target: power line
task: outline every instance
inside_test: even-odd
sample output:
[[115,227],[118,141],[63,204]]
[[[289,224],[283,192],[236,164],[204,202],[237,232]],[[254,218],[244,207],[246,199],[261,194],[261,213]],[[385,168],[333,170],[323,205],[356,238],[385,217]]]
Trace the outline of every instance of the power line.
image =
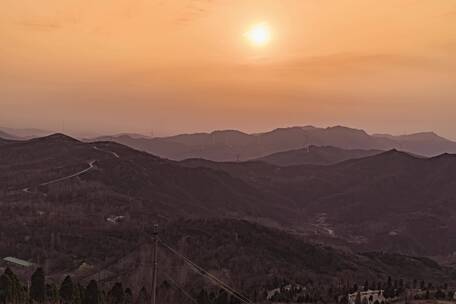
[[184,290],[182,286],[173,279],[172,278],[169,274],[165,273],[164,272],[165,277],[181,292],[191,301],[196,304],[198,304],[197,300],[192,297],[188,292]]
[[195,269],[196,269],[198,273],[206,277],[225,290],[233,296],[240,300],[241,302],[246,303],[252,303],[248,298],[244,296],[239,292],[222,281],[213,275],[203,268],[199,266],[193,262],[188,258],[181,254],[177,251],[165,243],[160,239],[159,238],[159,242],[167,249],[175,255],[184,260],[184,261]]

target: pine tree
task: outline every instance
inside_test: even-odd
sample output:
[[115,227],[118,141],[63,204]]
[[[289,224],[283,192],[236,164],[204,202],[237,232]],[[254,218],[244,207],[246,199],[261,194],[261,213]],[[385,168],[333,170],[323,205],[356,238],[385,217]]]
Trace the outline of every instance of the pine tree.
[[359,291],[356,295],[355,300],[355,304],[362,304],[361,297],[361,295]]
[[202,289],[198,295],[196,301],[197,299],[198,304],[208,304],[210,303],[209,296],[205,289]]
[[85,294],[83,298],[83,304],[99,304],[99,294],[98,287],[96,281],[92,280],[91,280],[88,285],[85,291]]
[[133,304],[133,296],[132,292],[130,288],[127,288],[124,293],[125,295],[125,297],[124,304]]
[[74,288],[73,289],[73,304],[82,304],[83,302],[83,296],[85,292],[83,287],[78,283],[76,287]]
[[11,270],[10,268],[6,268],[5,272],[4,272],[6,287],[5,299],[7,303],[11,303],[15,304],[24,302],[26,299],[26,295],[22,286],[20,282],[16,276]]
[[108,303],[111,304],[123,304],[124,300],[124,291],[121,283],[117,282],[118,283],[115,283],[110,291],[109,290],[108,297]]
[[40,267],[36,269],[36,270],[32,275],[31,280],[30,295],[30,299],[35,302],[40,303],[44,303],[44,302],[46,298],[46,289],[45,278],[43,269]]
[[218,295],[215,303],[218,304],[229,304],[228,300],[228,296],[226,292],[224,290],[220,290],[219,294]]
[[74,293],[74,289],[72,280],[70,276],[66,276],[61,285],[59,290],[59,294],[60,298],[64,304],[68,304],[73,302]]
[[8,276],[4,274],[3,273],[0,277],[0,303],[2,304],[6,303],[8,298],[11,298],[12,291],[11,288],[11,282]]
[[46,295],[47,303],[51,303],[54,304],[58,303],[59,299],[59,293],[57,288],[55,284],[51,283],[53,284],[47,284],[46,287]]
[[136,302],[136,304],[144,304],[148,303],[148,296],[147,291],[145,287],[142,287],[142,288],[139,293],[138,298]]

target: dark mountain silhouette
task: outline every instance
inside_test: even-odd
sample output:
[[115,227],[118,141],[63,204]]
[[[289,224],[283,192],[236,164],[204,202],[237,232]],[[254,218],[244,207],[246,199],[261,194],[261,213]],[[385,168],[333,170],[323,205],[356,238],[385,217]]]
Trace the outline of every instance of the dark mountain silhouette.
[[[279,232],[264,232],[264,239],[251,245],[268,253],[271,249],[263,246],[269,240],[282,244],[280,255],[291,261],[305,257],[289,248],[284,248],[287,238],[279,233],[293,234],[305,239],[307,244],[311,240],[360,252],[379,251],[412,255],[443,255],[456,251],[456,210],[454,203],[456,196],[456,155],[446,154],[431,158],[422,158],[394,150],[363,158],[353,159],[332,165],[305,165],[281,167],[259,161],[241,162],[216,162],[198,159],[177,162],[164,159],[112,142],[85,143],[59,133],[45,137],[0,146],[0,231],[0,256],[17,256],[34,261],[49,260],[51,270],[76,269],[79,262],[90,260],[95,264],[102,263],[107,255],[120,256],[133,247],[156,222],[164,224],[184,218],[189,219],[230,218],[243,219],[283,229]],[[354,271],[367,276],[380,259],[394,259],[396,266],[386,269],[396,270],[410,259],[385,255],[358,255],[340,256],[340,251],[323,250],[320,254],[331,254],[329,258],[366,266]],[[226,252],[246,250],[245,263],[253,263],[251,255],[260,254],[241,242]],[[340,265],[328,264],[327,272],[330,277]],[[108,220],[111,216],[123,218],[118,224]],[[319,255],[320,249],[311,249]]]
[[444,254],[456,250],[456,227],[453,223],[456,216],[456,208],[453,203],[456,198],[456,155],[446,154],[431,158],[422,158],[394,150],[364,158],[346,161],[338,164],[326,166],[305,165],[301,166],[279,167],[259,162],[233,163],[219,163],[200,160],[189,160],[182,163],[188,166],[197,167],[207,167],[224,171],[251,184],[259,189],[267,189],[292,201],[296,209],[301,211],[307,223],[314,223],[315,233],[343,239],[361,250],[382,250],[418,254]]
[[381,153],[381,150],[364,150],[356,149],[350,150],[327,146],[322,147],[314,146],[310,146],[305,148],[276,153],[257,159],[257,160],[280,166],[285,166],[309,164],[324,165],[338,163],[350,159],[360,158]]
[[1,141],[16,140],[20,140],[21,138],[14,135],[8,133],[1,130],[0,131],[0,143]]
[[420,133],[402,136],[380,135],[369,135],[364,131],[340,126],[324,128],[318,128],[310,126],[302,127],[279,128],[269,132],[253,134],[248,134],[233,130],[217,131],[206,133],[186,134],[168,137],[156,138],[133,138],[127,135],[101,138],[96,140],[110,140],[166,158],[177,160],[192,158],[202,158],[217,161],[231,161],[257,159],[274,153],[306,148],[311,145],[320,146],[332,146],[344,149],[382,150],[397,149],[420,155],[433,156],[443,153],[456,153],[456,143],[438,136],[433,133]]
[[[293,216],[292,210],[286,211],[287,206],[279,203],[280,199],[257,190],[246,183],[223,172],[204,168],[189,168],[172,161],[163,159],[111,142],[84,143],[62,134],[55,134],[49,136],[16,143],[3,146],[0,150],[0,164],[4,169],[0,175],[1,184],[8,191],[26,188],[39,188],[40,184],[84,170],[93,161],[94,168],[76,179],[89,184],[96,184],[102,196],[117,196],[116,200],[128,205],[131,198],[141,201],[148,209],[148,214],[153,217],[163,216],[168,217],[200,215],[215,215],[262,218],[272,218],[266,214],[281,214],[282,221],[289,221]],[[52,198],[55,191],[60,192],[60,184],[56,183],[42,189]],[[66,189],[70,193],[72,189]]]
[[[29,139],[33,138],[46,136],[52,134],[52,132],[50,131],[33,128],[23,128],[19,129],[15,128],[0,127],[0,131],[2,131],[9,134],[17,139]],[[0,137],[4,137],[1,134],[0,132]]]
[[[253,299],[255,291],[266,286],[272,289],[277,287],[278,282],[284,281],[293,282],[325,282],[325,286],[339,284],[341,280],[355,282],[387,280],[388,276],[400,277],[405,280],[422,279],[433,281],[447,282],[456,279],[453,269],[443,267],[429,259],[396,254],[370,252],[358,254],[311,242],[299,236],[280,230],[269,228],[246,221],[229,219],[190,219],[168,223],[163,227],[159,237],[167,244],[175,248],[211,273],[215,274]],[[136,282],[143,276],[147,277],[147,270],[141,269],[141,264],[136,260],[146,252],[150,252],[151,247],[142,246],[133,251],[128,252],[128,257],[112,265],[107,269],[115,275],[120,274],[123,282]],[[176,273],[180,276],[186,278],[186,289],[190,290],[207,286],[207,282],[189,268],[183,266],[180,260],[175,258],[165,248],[160,248],[160,271],[167,273]],[[92,277],[99,275],[95,272]]]

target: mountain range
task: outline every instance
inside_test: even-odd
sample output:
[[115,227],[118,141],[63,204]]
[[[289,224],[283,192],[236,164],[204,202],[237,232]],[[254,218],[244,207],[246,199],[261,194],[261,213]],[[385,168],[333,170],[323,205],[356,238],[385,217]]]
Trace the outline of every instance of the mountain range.
[[257,160],[280,166],[302,165],[307,164],[324,165],[333,164],[347,160],[375,155],[384,152],[380,150],[343,149],[330,146],[325,146],[321,147],[312,145],[305,148],[274,153],[264,157],[258,158]]
[[[197,231],[211,228],[223,244],[223,225],[234,225],[231,220],[241,220],[268,227],[248,242],[272,240],[286,246],[286,235],[290,235],[290,247],[279,254],[286,260],[298,254],[291,248],[295,238],[313,250],[322,244],[342,251],[331,251],[332,259],[348,260],[360,265],[359,276],[372,276],[372,269],[384,268],[394,272],[412,256],[444,256],[456,251],[456,207],[456,155],[448,154],[427,158],[395,150],[383,151],[352,151],[328,147],[308,147],[312,155],[331,155],[322,162],[320,158],[307,160],[310,164],[275,164],[260,160],[241,162],[218,162],[202,159],[175,161],[162,158],[110,141],[82,142],[62,134],[22,141],[5,140],[0,149],[0,256],[16,256],[34,261],[48,261],[50,271],[56,273],[77,269],[82,262],[101,266],[106,260],[106,256],[122,256],[138,243],[146,231],[151,231],[154,222],[167,226],[194,218]],[[368,262],[370,256],[359,256],[354,252],[378,252],[387,252],[386,261],[394,260],[397,266],[387,266]],[[423,275],[427,278],[449,276],[437,267]],[[258,250],[246,254],[246,263],[267,248],[258,245]],[[190,223],[183,234],[195,235]],[[113,217],[123,219],[116,223],[106,219]],[[240,250],[247,245],[234,245],[233,250]],[[221,223],[216,225],[208,219],[219,219]],[[290,262],[283,271],[293,271]],[[337,265],[327,273],[337,273]],[[350,156],[355,158],[337,162]],[[421,262],[413,262],[417,269]],[[349,257],[342,257],[344,251]]]
[[311,126],[300,127],[280,128],[264,133],[248,134],[235,130],[216,131],[208,133],[185,134],[167,137],[145,138],[132,137],[127,135],[99,137],[95,140],[114,141],[165,158],[180,160],[191,158],[202,158],[215,161],[243,161],[261,158],[274,153],[306,148],[312,145],[317,146],[331,146],[346,149],[379,150],[386,150],[395,149],[425,156],[433,156],[445,153],[456,153],[456,143],[439,136],[432,132],[426,132],[400,136],[380,134],[369,135],[364,131],[340,126],[324,128],[319,128]]
[[50,131],[33,128],[25,128],[21,129],[15,128],[0,127],[0,138],[6,138],[20,140],[20,139],[24,140],[33,138],[46,136],[51,134],[54,132]]

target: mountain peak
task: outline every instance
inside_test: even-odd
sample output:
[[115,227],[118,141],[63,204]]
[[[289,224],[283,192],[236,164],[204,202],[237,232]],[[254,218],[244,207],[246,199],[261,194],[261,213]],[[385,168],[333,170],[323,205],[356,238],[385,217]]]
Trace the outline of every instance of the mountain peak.
[[38,141],[65,142],[75,142],[73,143],[80,142],[80,141],[74,138],[64,134],[60,133],[55,133],[50,135],[34,139],[32,139]]
[[4,131],[0,130],[0,138],[4,140],[18,140],[19,138],[15,136]]
[[337,125],[338,126],[334,126],[325,128],[326,131],[332,131],[344,133],[349,133],[361,135],[365,136],[369,136],[368,135],[364,130],[360,129],[351,128],[343,126]]
[[401,138],[405,138],[410,140],[421,141],[437,140],[440,141],[446,141],[448,140],[444,138],[435,133],[435,132],[430,131],[428,132],[422,132],[406,135],[401,136]]
[[234,135],[247,136],[249,135],[245,133],[238,130],[234,130],[229,129],[225,130],[216,130],[211,132],[210,135]]
[[418,157],[406,152],[398,150],[395,148],[392,149],[381,153],[374,156],[373,157],[385,158],[394,159],[418,159]]

